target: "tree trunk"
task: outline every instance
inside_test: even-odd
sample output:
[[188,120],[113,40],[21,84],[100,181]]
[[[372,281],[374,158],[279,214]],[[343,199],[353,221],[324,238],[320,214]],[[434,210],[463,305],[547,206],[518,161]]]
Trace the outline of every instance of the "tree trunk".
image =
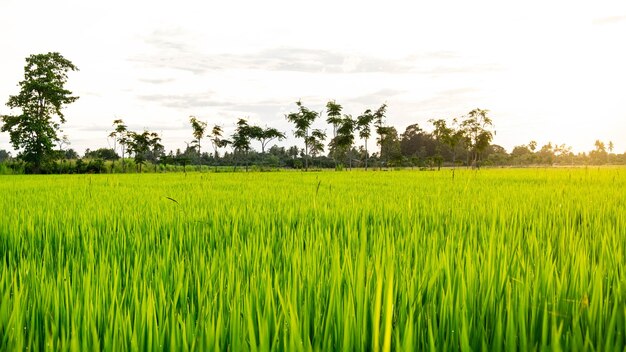
[[365,168],[366,172],[368,168],[368,156],[367,143],[367,139],[365,139]]
[[125,173],[125,159],[124,161],[125,153],[125,149],[123,144],[122,147],[122,156],[121,160],[122,166],[122,172]]
[[305,145],[305,157],[304,155],[305,161],[305,171],[308,171],[308,134],[309,133],[305,134],[305,139],[304,137]]

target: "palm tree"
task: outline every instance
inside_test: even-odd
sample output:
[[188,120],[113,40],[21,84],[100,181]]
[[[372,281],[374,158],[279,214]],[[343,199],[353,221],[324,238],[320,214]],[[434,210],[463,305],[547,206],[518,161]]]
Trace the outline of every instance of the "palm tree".
[[[342,111],[342,106],[334,101],[330,101],[326,104],[327,112],[326,110],[327,116],[326,122],[333,126],[333,141],[337,136],[337,130],[342,121],[341,113]],[[335,168],[337,167],[336,150],[333,150],[333,159],[335,164]]]
[[[125,159],[125,148],[130,141],[130,133],[127,127],[124,123],[122,119],[117,119],[113,121],[113,126],[115,127],[114,131],[109,134],[109,137],[113,138],[116,143],[120,145],[121,149],[121,155],[122,169],[124,173],[126,171],[124,157]],[[116,148],[115,143],[114,145],[114,151]]]
[[376,131],[379,136],[379,143],[381,148],[380,153],[380,159],[379,168],[382,170],[383,151],[385,143],[383,143],[387,136],[389,132],[390,127],[384,125],[384,117],[385,119],[387,105],[383,104],[373,113],[373,117],[376,128]]

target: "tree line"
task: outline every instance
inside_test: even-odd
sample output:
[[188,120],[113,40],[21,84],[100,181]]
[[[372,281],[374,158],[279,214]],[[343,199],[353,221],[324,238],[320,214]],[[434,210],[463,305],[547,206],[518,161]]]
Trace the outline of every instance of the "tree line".
[[[516,146],[511,153],[492,142],[495,131],[488,109],[475,109],[462,116],[450,119],[431,119],[428,126],[409,125],[401,135],[396,128],[387,123],[387,105],[383,104],[376,108],[366,110],[355,116],[345,113],[342,105],[331,99],[325,106],[325,110],[319,112],[306,106],[299,100],[292,111],[284,116],[293,127],[293,136],[300,141],[300,146],[283,147],[274,143],[286,140],[287,134],[273,127],[253,125],[245,118],[237,119],[232,135],[224,135],[224,125],[216,124],[210,127],[208,122],[193,116],[189,117],[191,139],[185,149],[167,152],[158,133],[151,131],[131,131],[122,119],[115,119],[107,136],[113,143],[113,148],[87,149],[82,159],[72,148],[66,148],[70,143],[66,135],[62,135],[61,125],[66,122],[62,109],[79,98],[65,88],[69,72],[79,70],[75,65],[58,53],[30,55],[26,60],[24,80],[19,82],[20,92],[8,98],[7,107],[20,110],[20,114],[1,116],[1,132],[8,132],[12,146],[20,152],[14,159],[8,151],[0,150],[0,170],[35,173],[134,172],[176,170],[191,167],[218,170],[290,168],[327,168],[342,169],[361,168],[418,167],[424,169],[438,169],[444,166],[458,166],[479,167],[483,165],[542,165],[564,164],[568,165],[618,163],[626,162],[626,156],[613,154],[613,144],[596,141],[595,149],[588,153],[573,155],[571,147],[549,143],[538,149],[536,142],[532,141],[526,145]],[[332,130],[332,135],[327,135],[326,130],[312,127],[326,115],[325,121]],[[211,153],[202,145],[207,139],[212,147]],[[260,152],[252,147],[253,141],[258,142]],[[375,142],[374,151],[370,150],[373,137]]]

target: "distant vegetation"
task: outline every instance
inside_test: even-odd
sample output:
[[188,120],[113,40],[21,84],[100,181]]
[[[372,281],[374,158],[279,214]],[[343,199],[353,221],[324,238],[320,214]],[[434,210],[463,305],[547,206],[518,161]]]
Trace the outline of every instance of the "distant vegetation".
[[[279,168],[308,169],[332,168],[337,170],[357,168],[405,168],[438,169],[444,166],[468,166],[589,165],[626,164],[626,154],[615,154],[613,143],[598,141],[590,152],[574,154],[570,146],[549,143],[540,147],[534,141],[516,147],[509,153],[503,147],[491,143],[495,132],[493,122],[486,109],[475,109],[462,116],[446,119],[431,119],[428,126],[410,124],[402,134],[393,126],[386,123],[387,104],[383,104],[376,109],[368,109],[355,116],[344,113],[342,105],[334,101],[327,102],[325,111],[318,112],[307,107],[300,101],[296,102],[295,111],[286,115],[286,120],[293,124],[293,136],[301,141],[299,145],[283,146],[275,144],[286,139],[286,133],[273,127],[250,125],[246,118],[239,118],[235,125],[235,132],[229,136],[223,136],[224,124],[212,125],[194,116],[189,117],[190,139],[186,148],[166,151],[159,134],[152,131],[130,131],[122,119],[114,119],[111,131],[103,132],[113,144],[113,148],[91,150],[87,149],[82,157],[70,147],[68,137],[62,134],[61,126],[65,121],[62,109],[79,98],[65,88],[68,73],[79,69],[57,52],[30,56],[26,60],[24,80],[19,82],[20,92],[8,99],[7,106],[21,112],[16,115],[1,116],[2,126],[1,131],[9,134],[11,143],[18,154],[13,157],[8,151],[0,150],[0,173],[92,173],[185,171],[189,169],[219,171],[243,169],[270,170]],[[324,115],[332,133],[311,126]],[[207,138],[213,148],[210,152],[203,143]],[[253,144],[261,148],[255,151]]]

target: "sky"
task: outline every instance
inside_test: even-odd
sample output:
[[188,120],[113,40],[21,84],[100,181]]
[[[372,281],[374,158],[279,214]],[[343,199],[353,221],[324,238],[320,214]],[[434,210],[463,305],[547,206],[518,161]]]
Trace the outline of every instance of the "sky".
[[[488,109],[496,130],[493,142],[508,149],[536,140],[539,146],[548,142],[571,145],[576,152],[592,150],[596,139],[614,142],[616,153],[626,151],[626,1],[391,1],[260,1],[58,0],[0,0],[0,114],[16,113],[3,104],[18,91],[26,56],[55,51],[72,61],[80,70],[70,74],[67,87],[81,98],[65,109],[66,124],[62,126],[75,150],[113,146],[108,137],[114,119],[121,118],[135,131],[146,129],[160,133],[167,150],[183,149],[192,139],[189,115],[223,127],[230,135],[238,118],[248,118],[250,123],[278,128],[290,135],[284,146],[302,143],[292,137],[293,127],[285,120],[285,114],[296,110],[295,102],[301,100],[308,107],[320,112],[330,99],[343,105],[345,113],[358,116],[366,109],[388,104],[387,121],[401,132],[409,125],[416,123],[429,131],[429,119],[462,117],[474,108]],[[0,133],[0,148],[11,150],[8,133]],[[332,133],[323,116],[314,126]]]

